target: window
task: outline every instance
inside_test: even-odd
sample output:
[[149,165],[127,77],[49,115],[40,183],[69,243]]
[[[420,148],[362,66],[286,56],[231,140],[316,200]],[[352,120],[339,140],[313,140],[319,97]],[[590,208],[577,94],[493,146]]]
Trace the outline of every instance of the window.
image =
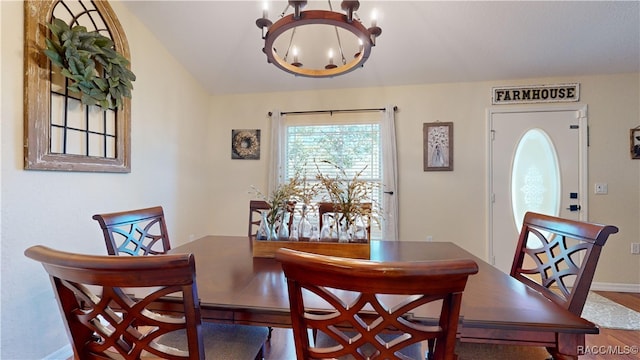
[[[338,170],[333,166],[321,161],[328,160],[344,169],[349,178],[360,172],[359,179],[376,183],[376,192],[372,196],[372,204],[381,204],[382,167],[379,113],[337,115],[289,116],[285,119],[282,178],[289,179],[297,173],[305,175],[310,183],[317,183],[315,176],[319,169],[323,174],[331,176],[337,175]],[[381,227],[373,223],[371,230],[371,239],[380,239],[382,235]]]
[[124,98],[124,105],[116,110],[103,110],[94,106],[89,107],[81,104],[78,95],[68,91],[66,80],[51,69],[51,63],[41,50],[46,47],[44,34],[48,31],[45,26],[53,17],[61,19],[72,26],[78,24],[84,26],[90,31],[96,30],[113,40],[117,51],[129,59],[129,48],[122,28],[108,2],[104,1],[70,0],[60,1],[24,1],[25,11],[25,145],[24,169],[105,172],[130,172],[130,99]]

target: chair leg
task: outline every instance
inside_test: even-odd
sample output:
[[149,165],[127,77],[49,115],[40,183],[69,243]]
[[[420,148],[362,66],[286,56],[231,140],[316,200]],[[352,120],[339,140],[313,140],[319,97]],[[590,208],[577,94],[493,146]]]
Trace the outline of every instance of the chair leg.
[[264,344],[263,344],[260,349],[254,360],[264,360]]
[[269,326],[268,329],[268,334],[267,341],[270,341],[272,336],[273,328],[274,327]]
[[428,346],[428,351],[427,360],[434,360],[434,359],[435,339],[429,339],[427,340]]

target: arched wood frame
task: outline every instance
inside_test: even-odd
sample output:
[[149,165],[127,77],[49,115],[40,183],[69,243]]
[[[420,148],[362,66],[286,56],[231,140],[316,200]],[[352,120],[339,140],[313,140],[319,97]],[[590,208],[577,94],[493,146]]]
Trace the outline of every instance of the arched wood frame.
[[[24,163],[25,169],[97,172],[130,172],[130,131],[131,103],[129,98],[123,98],[123,105],[117,109],[115,116],[116,131],[115,158],[53,153],[50,151],[51,131],[51,83],[50,79],[51,63],[42,51],[46,46],[45,39],[49,31],[45,25],[51,21],[53,10],[60,0],[25,0],[24,5],[25,22],[24,33],[24,63],[25,71],[24,94]],[[122,27],[108,1],[84,1],[93,3],[104,21],[114,42],[116,50],[126,58],[130,59],[129,47]]]

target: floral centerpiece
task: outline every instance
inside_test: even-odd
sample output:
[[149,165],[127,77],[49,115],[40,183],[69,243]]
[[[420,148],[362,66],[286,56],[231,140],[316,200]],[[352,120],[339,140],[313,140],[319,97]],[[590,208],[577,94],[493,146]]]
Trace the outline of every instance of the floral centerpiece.
[[295,206],[295,202],[299,194],[300,179],[297,175],[286,183],[278,185],[275,190],[271,192],[268,196],[263,194],[261,191],[252,186],[256,195],[269,204],[270,208],[269,210],[263,213],[264,218],[263,219],[267,228],[267,239],[274,240],[279,236],[276,233],[276,227],[278,223],[285,225],[289,221],[285,218],[290,206]]
[[314,211],[314,202],[316,199],[318,192],[318,184],[309,182],[305,174],[299,182],[297,198],[301,204],[299,221],[296,227],[297,234],[296,234],[299,241],[313,241],[318,240],[317,233],[314,235],[314,227],[311,222],[309,214]]
[[[321,162],[337,168],[336,176],[331,176],[323,174],[318,167],[317,179],[326,192],[330,202],[334,204],[335,213],[339,214],[335,222],[338,234],[340,238],[344,235],[347,239],[339,239],[343,241],[349,241],[354,240],[358,221],[366,221],[365,226],[369,226],[372,218],[375,222],[377,218],[373,216],[372,197],[376,184],[360,178],[366,167],[349,177],[342,167],[329,161],[325,160]],[[377,207],[375,211],[380,211]]]

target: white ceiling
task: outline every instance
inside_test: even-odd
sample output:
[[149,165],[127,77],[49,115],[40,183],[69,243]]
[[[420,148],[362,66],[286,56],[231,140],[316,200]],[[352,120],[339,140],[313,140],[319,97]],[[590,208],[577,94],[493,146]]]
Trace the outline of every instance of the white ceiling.
[[[254,21],[262,15],[262,1],[212,1],[124,1],[125,6],[147,26],[186,69],[212,94],[369,87],[432,83],[480,81],[538,77],[640,72],[640,1],[564,1],[548,2],[494,1],[361,1],[359,15],[367,25],[371,9],[376,8],[383,31],[363,68],[335,78],[312,79],[293,76],[267,63],[260,31]],[[270,1],[270,17],[273,22],[286,6],[284,1]],[[306,9],[327,9],[327,1],[310,1]],[[333,10],[340,10],[340,1],[333,0]]]

